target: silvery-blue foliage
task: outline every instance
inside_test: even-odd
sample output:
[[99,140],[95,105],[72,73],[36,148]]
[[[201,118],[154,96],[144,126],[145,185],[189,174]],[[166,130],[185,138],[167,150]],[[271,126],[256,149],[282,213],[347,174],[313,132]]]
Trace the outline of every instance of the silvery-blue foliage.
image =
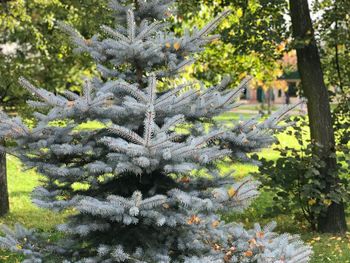
[[0,237],[0,247],[24,254],[26,263],[53,262],[77,263],[148,262],[197,263],[201,262],[216,263],[232,262],[285,263],[308,262],[311,252],[298,238],[287,234],[279,235],[273,232],[275,225],[271,224],[263,228],[257,224],[252,230],[246,230],[241,224],[225,224],[217,214],[227,211],[243,211],[257,194],[258,183],[250,178],[235,182],[231,174],[221,175],[215,167],[216,161],[228,157],[235,161],[251,161],[246,154],[268,146],[273,142],[273,130],[278,128],[277,121],[290,109],[284,109],[261,122],[258,118],[238,122],[231,128],[216,122],[212,118],[237,106],[236,100],[249,79],[245,79],[236,89],[225,89],[231,82],[226,76],[217,86],[205,87],[197,82],[182,84],[176,87],[170,87],[164,92],[157,92],[157,85],[161,82],[166,86],[165,79],[176,76],[185,66],[193,62],[191,55],[202,50],[203,46],[219,36],[211,35],[215,27],[230,13],[225,11],[202,29],[195,28],[181,36],[170,33],[164,20],[170,13],[171,0],[111,0],[110,7],[116,18],[116,27],[101,26],[101,33],[87,40],[68,25],[60,23],[60,27],[70,35],[79,52],[87,52],[96,60],[101,76],[86,80],[81,95],[66,91],[61,96],[36,87],[22,77],[19,82],[38,99],[27,102],[38,110],[34,115],[37,121],[33,128],[29,128],[18,118],[11,118],[0,112],[0,137],[13,138],[17,145],[6,150],[18,156],[27,168],[34,168],[45,177],[43,185],[36,188],[32,195],[33,202],[40,207],[58,211],[71,210],[71,215],[66,223],[56,227],[62,234],[62,241],[49,242],[44,234],[18,226],[13,230],[3,226],[4,237]]

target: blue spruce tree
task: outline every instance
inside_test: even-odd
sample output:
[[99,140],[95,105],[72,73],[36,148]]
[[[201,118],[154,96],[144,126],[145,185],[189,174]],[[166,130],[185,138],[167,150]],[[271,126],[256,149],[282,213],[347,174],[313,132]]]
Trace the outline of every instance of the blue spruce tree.
[[[12,138],[16,143],[14,147],[6,149],[7,153],[17,155],[27,168],[34,168],[45,177],[42,185],[33,191],[33,202],[40,207],[60,212],[66,210],[71,211],[66,223],[57,227],[61,233],[59,241],[48,241],[45,234],[16,225],[14,229],[2,226],[4,236],[0,238],[1,247],[25,255],[24,263],[55,262],[107,263],[118,262],[152,263],[156,262],[217,263],[221,262],[298,263],[308,262],[312,250],[296,237],[287,234],[279,235],[272,231],[276,224],[272,223],[262,228],[257,223],[252,230],[245,230],[241,224],[232,223],[227,224],[221,220],[219,214],[223,212],[244,209],[257,194],[258,183],[249,178],[236,183],[231,175],[220,175],[215,164],[225,157],[237,161],[249,161],[247,153],[266,147],[273,142],[273,133],[279,119],[286,111],[280,112],[260,123],[257,118],[238,123],[229,129],[214,121],[213,117],[237,106],[236,100],[248,79],[244,80],[236,89],[225,89],[231,81],[226,77],[219,85],[206,88],[196,82],[170,87],[167,80],[175,78],[182,69],[193,61],[191,56],[218,36],[210,35],[220,21],[227,16],[228,12],[223,13],[201,29],[194,28],[181,37],[169,32],[168,25],[164,21],[169,15],[172,0],[112,0],[109,6],[116,20],[114,27],[101,25],[101,34],[87,40],[68,25],[59,24],[72,38],[79,52],[88,52],[96,62],[101,76],[86,80],[81,97],[67,90],[60,96],[36,87],[21,77],[20,84],[39,99],[27,102],[38,110],[33,114],[37,120],[35,127],[29,128],[18,118],[10,118],[2,112],[0,116],[0,137]],[[93,129],[84,124],[92,121],[99,122],[99,127]],[[156,91],[159,83],[167,90],[161,93]],[[179,127],[191,132],[181,133]]]

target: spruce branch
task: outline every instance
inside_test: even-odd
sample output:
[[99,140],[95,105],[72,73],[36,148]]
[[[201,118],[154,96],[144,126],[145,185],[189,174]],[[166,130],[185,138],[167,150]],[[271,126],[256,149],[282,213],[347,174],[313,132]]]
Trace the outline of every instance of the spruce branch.
[[241,93],[246,86],[252,78],[253,77],[249,76],[245,78],[244,78],[238,86],[237,86],[233,92],[229,94],[228,98],[220,105],[222,107],[226,105],[227,103],[231,102],[234,97],[235,99],[237,95]]
[[134,143],[140,144],[141,145],[145,144],[145,140],[142,138],[136,133],[124,127],[116,125],[114,125],[110,127],[109,126],[108,131],[112,133],[120,136]]
[[154,134],[154,125],[155,113],[153,105],[150,105],[147,110],[146,112],[146,116],[144,122],[144,137],[145,145],[148,146],[150,145],[152,137]]
[[168,91],[164,94],[160,96],[156,99],[155,106],[157,107],[163,104],[163,103],[169,101],[167,100],[175,96],[180,92],[187,87],[189,87],[196,83],[192,82],[190,83],[188,83],[182,84],[178,86],[173,89]]
[[109,26],[103,25],[102,24],[101,28],[104,32],[108,34],[117,40],[124,41],[122,42],[129,43],[130,39],[123,34],[119,32],[118,31],[118,30],[110,28]]
[[135,41],[136,29],[136,25],[135,20],[134,13],[130,8],[127,12],[127,21],[128,35],[129,43],[133,43]]
[[135,39],[135,41],[143,40],[156,33],[156,31],[164,27],[165,27],[165,25],[159,21],[155,21],[149,25],[145,26],[143,30],[139,33]]
[[151,74],[150,78],[149,76],[148,91],[148,102],[150,105],[154,105],[156,97],[156,76],[153,74]]
[[52,93],[40,88],[40,89],[37,88],[33,85],[27,80],[23,77],[20,77],[19,79],[19,83],[31,93],[36,95],[39,98],[45,102],[49,105],[54,106],[63,106],[68,103],[68,100],[65,99],[61,97],[59,97]]
[[196,34],[197,38],[203,38],[201,37],[206,36],[209,34],[214,30],[215,30],[219,23],[227,17],[231,12],[230,10],[226,10],[222,12],[222,13],[217,16],[205,26]]

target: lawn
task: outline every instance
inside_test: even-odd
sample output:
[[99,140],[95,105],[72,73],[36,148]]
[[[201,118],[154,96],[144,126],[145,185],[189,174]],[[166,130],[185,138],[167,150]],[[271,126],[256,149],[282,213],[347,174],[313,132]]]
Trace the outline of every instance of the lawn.
[[[265,213],[265,209],[272,202],[271,195],[266,192],[262,192],[260,196],[255,200],[251,207],[246,210],[243,214],[228,214],[223,217],[227,221],[240,221],[250,227],[255,221],[264,224],[273,220],[278,222],[278,232],[288,232],[302,235],[302,239],[313,247],[314,253],[311,263],[325,263],[329,262],[336,263],[350,263],[350,233],[341,237],[323,234],[314,233],[309,230],[305,223],[295,221],[291,216],[287,214],[276,217],[271,217]],[[31,204],[30,197],[31,190],[40,183],[39,181],[40,177],[33,170],[23,171],[21,164],[16,158],[9,155],[7,159],[8,169],[8,181],[10,194],[11,212],[5,217],[0,219],[0,223],[4,223],[11,225],[18,222],[30,228],[54,232],[55,225],[64,222],[65,214],[58,214],[38,208]],[[256,166],[237,164],[231,167],[223,167],[228,170],[234,169],[236,171],[235,176],[240,177],[246,176],[251,172],[257,171]],[[20,262],[20,257],[4,252],[0,252],[0,262],[13,263]],[[282,144],[290,146],[296,145],[294,139],[286,134],[280,134],[278,137]],[[224,121],[229,121],[248,118],[248,114],[239,116],[228,113],[220,118]],[[278,158],[278,153],[270,149],[265,149],[260,154],[265,157],[272,160]]]

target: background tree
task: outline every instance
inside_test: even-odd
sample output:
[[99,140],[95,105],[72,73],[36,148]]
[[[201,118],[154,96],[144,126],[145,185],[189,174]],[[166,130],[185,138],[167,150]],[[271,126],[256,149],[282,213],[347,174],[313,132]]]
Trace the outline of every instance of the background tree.
[[[339,150],[343,152],[347,150],[350,137],[350,30],[350,19],[348,12],[350,5],[350,1],[342,1],[325,0],[321,1],[316,1],[313,6],[313,10],[319,14],[316,21],[316,29],[318,33],[321,58],[326,85],[330,87],[331,102],[333,103],[334,107],[332,114],[334,125],[337,148],[342,147]],[[346,155],[349,156],[349,151]]]
[[[337,162],[335,152],[335,140],[328,91],[324,81],[320,58],[315,38],[307,0],[290,0],[290,13],[292,20],[293,35],[295,40],[298,62],[298,69],[301,75],[303,92],[308,100],[307,104],[308,108],[309,122],[311,134],[311,138],[314,143],[318,145],[314,153],[318,155],[325,165],[320,171],[320,175],[324,180],[324,192],[327,196],[332,192],[337,190],[340,179],[336,170]],[[346,224],[343,200],[332,200],[332,204],[328,206],[327,211],[319,216],[317,227],[320,232],[345,233],[347,228]]]
[[318,33],[318,37],[321,59],[326,83],[333,87],[336,87],[338,92],[342,91],[345,96],[349,89],[350,83],[350,35],[349,31],[350,25],[350,19],[348,12],[350,5],[349,1],[343,0],[333,1],[335,0],[323,0],[321,1],[315,1],[312,9],[315,13],[319,14],[316,18],[315,25],[315,29]]
[[[5,151],[3,151],[4,150],[0,148],[0,216],[2,216],[9,212],[9,201],[7,185],[7,181],[6,156]],[[3,145],[3,140],[0,140],[0,145]]]
[[71,50],[67,38],[59,34],[55,25],[56,20],[66,21],[78,28],[85,37],[89,38],[98,26],[98,22],[102,22],[106,17],[100,15],[107,4],[103,1],[90,0],[86,1],[68,1],[62,0],[46,1],[42,0],[28,1],[3,1],[0,6],[0,51],[0,105],[8,110],[19,111],[29,97],[29,94],[23,91],[16,80],[21,75],[35,76],[37,84],[51,91],[57,92],[67,88],[78,93],[81,82],[81,75],[90,75],[93,69],[91,59],[86,56],[68,56]]
[[218,30],[223,33],[221,38],[210,45],[198,58],[198,63],[195,64],[191,72],[195,77],[200,79],[209,83],[214,80],[218,81],[221,75],[228,74],[237,81],[241,80],[248,74],[252,76],[258,81],[262,83],[268,83],[277,80],[281,66],[277,59],[281,59],[284,51],[284,45],[280,45],[288,38],[288,32],[283,15],[287,9],[287,1],[266,0],[252,1],[239,0],[229,1],[222,0],[208,1],[186,1],[178,0],[179,10],[175,22],[182,23],[191,27],[203,24],[216,14],[227,8],[233,11],[226,21],[221,24]]

